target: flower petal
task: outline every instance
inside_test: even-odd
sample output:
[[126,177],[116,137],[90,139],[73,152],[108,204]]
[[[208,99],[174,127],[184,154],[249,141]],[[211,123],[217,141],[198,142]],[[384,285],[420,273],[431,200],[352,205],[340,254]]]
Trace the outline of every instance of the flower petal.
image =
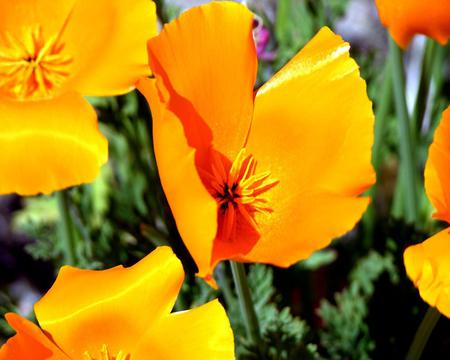
[[436,307],[441,313],[450,318],[450,228],[447,228],[422,243],[408,247],[404,253],[404,261],[407,273],[410,278],[418,289],[423,300],[431,306]]
[[164,190],[176,221],[178,230],[195,261],[199,269],[200,276],[206,276],[209,272],[213,242],[217,231],[217,203],[208,192],[200,179],[196,166],[196,150],[188,145],[180,120],[160,101],[155,84],[155,80],[143,79],[138,84],[138,88],[146,97],[151,106],[153,122],[153,135],[154,147],[159,173]]
[[157,25],[155,4],[150,0],[98,0],[94,1],[86,0],[77,0],[73,9],[62,39],[65,44],[66,52],[72,54],[74,62],[73,66],[75,74],[72,80],[65,85],[66,88],[76,90],[85,95],[95,95],[102,96],[122,94],[131,90],[140,77],[150,73],[148,66],[147,41],[157,34]]
[[107,345],[110,353],[116,354],[121,350],[127,352],[134,347],[151,324],[164,316],[169,314],[174,304],[184,276],[183,269],[180,262],[168,247],[161,247],[130,268],[117,267],[102,271],[82,270],[66,266],[62,268],[52,288],[35,306],[36,315],[41,327],[49,333],[57,344],[69,355],[74,358],[82,358],[84,352],[88,351],[95,358],[103,345]]
[[79,95],[71,93],[54,99],[42,101],[28,102],[19,102],[4,100],[0,101],[0,116],[2,120],[2,126],[0,130],[0,167],[2,174],[0,181],[0,194],[16,192],[22,195],[31,195],[39,193],[47,193],[67,187],[93,181],[97,175],[101,166],[107,161],[108,149],[106,140],[99,130],[94,109]]
[[60,360],[69,359],[36,325],[24,318],[14,313],[9,313],[5,315],[6,319],[10,325],[17,333],[17,334],[10,338],[0,349],[0,360],[24,359],[43,360]]
[[357,197],[374,183],[375,175],[370,162],[374,119],[370,101],[367,96],[365,82],[360,78],[357,64],[349,57],[349,45],[327,28],[323,28],[286,66],[258,91],[255,103],[255,112],[247,148],[258,163],[258,172],[270,171],[272,179],[278,179],[280,183],[263,195],[274,212],[267,214],[258,214],[256,220],[260,228],[261,237],[250,253],[245,256],[246,260],[286,266],[307,257],[314,251],[326,246],[332,239],[349,231],[360,218],[369,202],[367,198]]
[[434,0],[425,1],[421,0],[375,0],[382,24],[388,28],[393,38],[401,47],[406,48],[415,34],[423,34],[431,37],[442,44],[446,44],[450,36],[450,1]]
[[8,32],[16,36],[21,34],[25,26],[32,26],[38,24],[43,27],[47,35],[53,35],[59,32],[66,19],[77,0],[60,0],[56,1],[52,0],[16,0],[12,1],[0,1],[0,33]]
[[142,342],[133,355],[136,359],[143,359],[151,353],[152,358],[168,360],[188,359],[193,360],[202,360],[206,359],[223,360],[230,360],[235,359],[234,352],[234,343],[233,334],[226,314],[221,304],[216,299],[206,304],[195,309],[182,312],[174,313],[164,319],[145,336]]
[[[210,146],[212,141],[214,148],[227,156],[232,160],[244,143],[251,120],[253,108],[253,87],[255,82],[257,66],[256,52],[252,34],[253,15],[245,6],[231,2],[212,2],[212,3],[193,8],[181,15],[179,19],[165,26],[160,35],[149,41],[149,54],[151,67],[157,79],[157,85],[170,111],[177,115],[182,122],[190,145],[197,148]],[[194,123],[187,114],[194,113],[206,124],[208,129],[197,130],[199,121]],[[194,139],[195,131],[201,131],[200,139]]]
[[432,216],[450,223],[450,173],[448,169],[450,165],[450,106],[444,113],[441,121],[435,132],[433,142],[429,149],[428,159],[425,168],[425,189],[428,197],[436,209],[436,213]]

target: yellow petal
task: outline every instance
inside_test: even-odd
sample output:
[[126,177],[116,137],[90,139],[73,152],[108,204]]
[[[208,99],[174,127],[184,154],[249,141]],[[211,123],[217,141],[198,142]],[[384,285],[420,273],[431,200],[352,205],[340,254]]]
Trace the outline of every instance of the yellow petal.
[[104,271],[82,270],[66,266],[62,268],[52,288],[35,306],[36,316],[41,326],[67,354],[76,359],[80,359],[87,350],[94,358],[105,344],[112,355],[123,351],[127,353],[137,345],[141,337],[152,324],[170,313],[182,283],[184,275],[181,263],[168,247],[161,247],[130,268],[117,267]]
[[[253,89],[256,77],[257,59],[252,33],[253,15],[245,6],[231,2],[212,2],[212,3],[190,9],[181,15],[179,19],[165,26],[160,35],[149,41],[150,65],[158,80],[157,84],[170,110],[178,116],[185,128],[190,145],[196,147],[213,145],[216,150],[227,156],[232,160],[244,143],[251,120],[253,108]],[[192,123],[191,113],[195,113],[207,127],[206,131],[192,128],[201,126]],[[194,140],[197,131],[202,131],[201,135],[203,143]]]
[[434,217],[450,223],[450,173],[449,169],[450,163],[450,106],[444,113],[441,121],[435,132],[433,142],[429,149],[428,159],[425,168],[425,189],[428,197],[432,203],[436,210]]
[[222,306],[217,299],[195,309],[182,312],[174,313],[165,318],[146,335],[140,345],[132,355],[137,359],[144,359],[150,354],[154,359],[175,360],[181,359],[198,360],[230,360],[235,359],[234,352],[234,343],[233,334],[226,314]]
[[72,55],[74,76],[65,86],[65,88],[76,90],[85,95],[95,95],[102,96],[122,94],[131,90],[140,77],[150,73],[148,65],[147,41],[157,33],[157,25],[155,4],[150,0],[98,0],[94,1],[86,0],[78,0],[74,6],[62,38],[67,53]]
[[[20,35],[26,26],[31,26],[39,24],[43,27],[47,35],[58,33],[74,5],[77,0],[25,0],[16,0],[12,1],[2,0],[0,3],[0,33],[6,31],[14,35]],[[2,40],[0,36],[0,42]]]
[[138,83],[138,88],[146,97],[151,107],[153,120],[153,137],[155,153],[161,182],[173,213],[180,234],[196,263],[199,269],[200,277],[209,274],[209,269],[213,243],[217,230],[217,203],[208,192],[200,179],[196,166],[196,150],[188,145],[188,141],[185,135],[181,121],[160,101],[155,84],[155,80],[143,79]]
[[107,161],[108,151],[106,140],[99,130],[94,109],[79,95],[71,93],[54,99],[31,102],[0,101],[0,116],[2,120],[2,125],[0,129],[0,170],[2,174],[0,181],[0,194],[4,194],[16,192],[22,195],[31,195],[39,193],[47,193],[67,187],[93,181],[97,175],[101,166]]
[[69,358],[33,323],[22,317],[13,313],[9,313],[5,315],[6,319],[12,328],[16,331],[16,335],[10,338],[0,349],[0,360],[68,360]]
[[258,163],[258,172],[270,171],[272,179],[278,179],[280,183],[263,195],[273,211],[269,214],[257,214],[256,221],[259,225],[261,237],[249,254],[245,256],[245,261],[266,262],[282,266],[288,266],[307,257],[314,251],[324,247],[334,238],[348,232],[361,217],[369,202],[367,198],[360,198],[359,195],[374,183],[375,177],[371,164],[371,153],[374,119],[371,103],[367,96],[365,83],[360,77],[357,64],[349,55],[349,45],[327,28],[323,28],[286,66],[258,91],[255,103],[255,112],[247,148]]
[[447,228],[420,244],[411,246],[406,249],[404,255],[404,261],[407,273],[410,278],[418,289],[423,300],[431,306],[436,307],[441,313],[450,318],[450,228]]

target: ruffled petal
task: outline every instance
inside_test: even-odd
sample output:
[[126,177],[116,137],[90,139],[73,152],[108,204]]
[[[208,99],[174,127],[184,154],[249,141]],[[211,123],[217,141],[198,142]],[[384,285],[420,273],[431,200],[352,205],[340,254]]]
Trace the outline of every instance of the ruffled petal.
[[68,355],[76,359],[82,358],[85,351],[95,358],[105,344],[111,354],[117,354],[121,351],[126,353],[132,350],[140,340],[142,336],[151,325],[170,313],[184,278],[183,268],[180,262],[168,247],[161,247],[130,268],[117,267],[104,271],[82,270],[66,266],[62,268],[52,288],[35,306],[36,316],[41,326]]
[[10,338],[0,349],[0,360],[26,360],[69,360],[69,359],[36,325],[24,318],[14,313],[9,313],[5,315],[6,319],[12,328],[16,331],[16,335]]
[[404,261],[407,274],[419,291],[421,298],[431,306],[436,307],[441,313],[450,318],[450,228],[447,228],[422,243],[408,247],[405,251],[404,256]]
[[65,52],[73,57],[72,78],[65,84],[65,88],[75,90],[85,95],[93,95],[102,96],[123,94],[131,90],[139,78],[150,73],[148,65],[147,42],[151,37],[157,35],[157,25],[155,4],[150,0],[98,0],[94,1],[86,0],[77,0],[73,8],[61,41],[65,44]]
[[174,313],[162,320],[144,337],[142,342],[133,354],[136,359],[143,359],[150,354],[152,358],[168,360],[188,359],[193,360],[230,360],[235,359],[234,352],[234,340],[232,331],[226,314],[222,306],[217,300],[216,300],[192,310],[182,312]]
[[414,35],[419,34],[423,34],[428,36],[443,44],[447,43],[450,36],[450,1],[440,0],[430,0],[426,1],[420,0],[375,0],[381,21],[388,29],[394,39],[401,47],[406,48]]
[[107,161],[108,153],[107,141],[99,130],[94,109],[79,94],[71,93],[54,99],[30,102],[0,101],[0,116],[2,120],[2,125],[0,129],[0,170],[2,174],[0,181],[0,195],[15,192],[22,195],[31,195],[41,193],[47,193],[71,186],[93,181],[96,177],[101,166]]
[[425,168],[425,189],[428,197],[437,211],[432,216],[450,223],[450,172],[448,171],[450,164],[450,106],[443,114],[442,120],[435,132],[433,142],[429,149],[428,159]]
[[165,26],[160,35],[150,40],[149,45],[150,65],[156,77],[163,101],[167,103],[170,111],[177,115],[183,124],[189,145],[197,148],[206,148],[212,144],[216,150],[227,156],[232,160],[244,143],[251,120],[253,109],[253,87],[255,82],[257,66],[257,59],[252,33],[253,15],[245,6],[231,2],[213,2],[203,6],[195,7],[181,15],[179,19]]
[[153,122],[153,134],[154,148],[161,182],[177,224],[178,231],[198,266],[200,276],[206,276],[209,272],[213,242],[217,231],[217,203],[208,192],[200,179],[196,165],[196,150],[188,145],[187,139],[184,134],[182,123],[160,100],[155,85],[155,80],[143,79],[138,84],[138,88],[146,97],[151,107]]
[[279,180],[278,184],[263,195],[272,210],[271,214],[257,214],[255,218],[262,236],[244,260],[270,263],[281,266],[288,266],[307,257],[314,251],[326,246],[332,239],[349,231],[361,217],[370,200],[358,196],[375,182],[375,176],[371,163],[374,118],[371,103],[367,96],[365,82],[360,77],[357,64],[349,57],[349,45],[327,28],[323,28],[286,66],[258,91],[255,103],[255,112],[247,148],[258,163],[257,172],[270,172],[271,178]]

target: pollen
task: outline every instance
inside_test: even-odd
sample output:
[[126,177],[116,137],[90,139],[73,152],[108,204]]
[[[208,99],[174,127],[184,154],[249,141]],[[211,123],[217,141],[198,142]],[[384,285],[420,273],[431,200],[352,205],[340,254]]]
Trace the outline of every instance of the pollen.
[[73,58],[65,53],[64,48],[64,43],[60,41],[61,33],[45,38],[43,31],[41,26],[24,27],[19,35],[6,32],[0,34],[0,92],[11,98],[20,100],[29,99],[42,99],[51,97],[52,93],[63,84],[70,74],[70,69],[73,62]]
[[111,355],[108,349],[107,345],[104,344],[100,352],[100,357],[94,357],[89,354],[89,352],[85,352],[84,355],[84,360],[131,360],[130,354],[126,354],[122,351],[118,351],[120,352],[115,356]]
[[255,232],[259,233],[258,226],[254,216],[258,213],[265,214],[269,214],[273,211],[268,201],[263,195],[279,183],[278,179],[271,179],[271,173],[267,171],[259,173],[256,172],[256,161],[252,155],[246,153],[246,149],[244,148],[239,151],[228,172],[218,154],[213,155],[211,167],[211,173],[209,185],[210,193],[217,199],[219,206],[219,217],[222,217],[221,222],[222,226],[221,235],[222,240],[227,241],[231,240],[238,220],[243,221],[249,225]]

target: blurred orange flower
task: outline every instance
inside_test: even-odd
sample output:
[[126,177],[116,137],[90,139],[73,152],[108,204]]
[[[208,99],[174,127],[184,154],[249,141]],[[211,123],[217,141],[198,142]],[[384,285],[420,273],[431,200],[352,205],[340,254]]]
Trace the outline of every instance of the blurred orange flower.
[[8,322],[17,332],[0,350],[0,360],[89,359],[113,360],[152,359],[190,359],[197,360],[212,359],[225,360],[234,359],[234,343],[233,336],[226,313],[220,303],[216,300],[192,310],[170,314],[183,281],[184,273],[180,262],[168,247],[161,247],[130,268],[117,267],[104,271],[82,270],[66,266],[62,268],[52,288],[35,306],[36,315],[42,330],[29,321],[13,313],[6,315]]
[[[436,307],[441,313],[450,318],[450,227],[449,227],[420,244],[408,247],[404,254],[404,260],[407,273],[418,289],[422,298],[430,305]],[[436,130],[433,142],[429,149],[429,155],[425,169],[425,190],[436,211],[432,217],[450,223],[450,174],[449,170],[450,164],[450,106],[444,113],[440,124]]]
[[406,48],[414,35],[419,34],[424,34],[434,39],[442,44],[446,44],[450,36],[450,2],[446,0],[375,0],[382,24],[388,28],[392,37],[402,48]]
[[148,73],[146,46],[147,39],[156,34],[156,17],[154,3],[150,0],[99,0],[95,1],[81,0],[0,0],[0,169],[1,173],[0,194],[16,192],[25,195],[50,192],[70,186],[91,181],[96,177],[101,166],[107,161],[108,151],[106,138],[99,131],[95,111],[81,95],[107,96],[126,93],[132,89],[138,78]]
[[360,77],[357,64],[349,57],[349,45],[327,28],[323,28],[284,68],[254,94],[257,60],[252,32],[253,15],[245,6],[231,2],[214,2],[187,11],[177,20],[165,26],[161,34],[148,42],[150,63],[156,79],[143,79],[138,87],[148,99],[153,113],[154,143],[160,177],[180,233],[197,264],[200,276],[210,280],[213,269],[221,259],[254,262],[263,262],[285,267],[309,256],[312,252],[329,244],[330,240],[350,230],[360,218],[370,200],[358,196],[374,183],[374,173],[370,162],[373,137],[373,115],[365,83]]

